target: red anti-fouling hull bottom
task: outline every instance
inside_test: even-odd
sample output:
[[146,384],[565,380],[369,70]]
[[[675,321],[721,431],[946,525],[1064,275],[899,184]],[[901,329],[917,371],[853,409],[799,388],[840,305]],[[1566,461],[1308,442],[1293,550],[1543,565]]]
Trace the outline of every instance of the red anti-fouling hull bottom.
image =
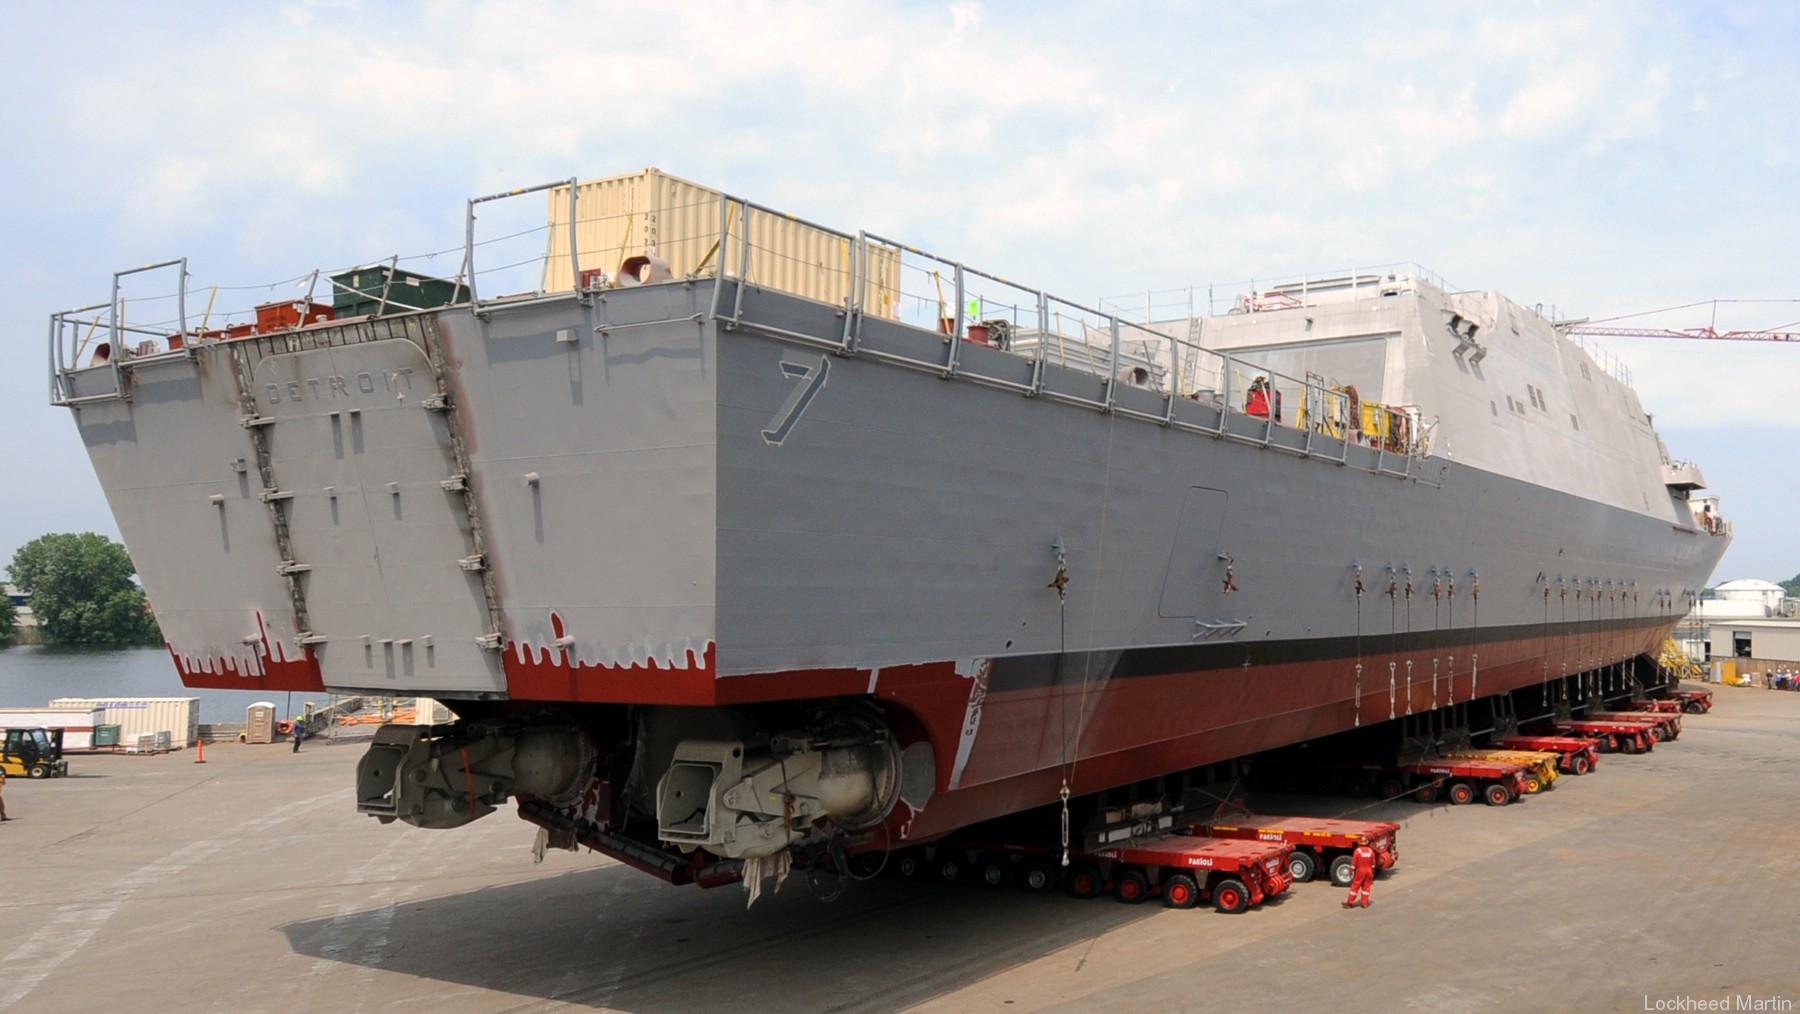
[[1667,635],[1667,626],[1659,621],[1575,638],[1535,636],[1440,648],[1433,652],[1382,653],[1235,668],[1163,673],[1017,689],[982,684],[984,673],[955,678],[956,688],[934,679],[876,692],[915,715],[938,760],[938,790],[916,810],[902,802],[887,824],[891,842],[929,840],[976,822],[1054,802],[1065,784],[1078,796],[1187,769],[1588,672],[1624,687],[1619,664],[1652,651]]

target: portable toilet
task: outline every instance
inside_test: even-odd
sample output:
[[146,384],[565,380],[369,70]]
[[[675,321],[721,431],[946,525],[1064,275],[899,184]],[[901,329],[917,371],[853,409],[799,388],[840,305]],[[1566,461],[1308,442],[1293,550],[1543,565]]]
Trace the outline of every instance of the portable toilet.
[[276,717],[276,705],[271,702],[258,702],[247,706],[246,742],[254,744],[270,744],[274,742],[274,736]]

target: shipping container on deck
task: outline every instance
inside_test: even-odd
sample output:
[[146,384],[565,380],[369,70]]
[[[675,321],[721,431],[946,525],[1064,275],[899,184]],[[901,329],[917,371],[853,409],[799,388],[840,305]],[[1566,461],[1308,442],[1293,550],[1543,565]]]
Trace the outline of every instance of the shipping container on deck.
[[368,315],[382,316],[451,305],[469,298],[469,288],[457,282],[424,275],[383,264],[356,267],[331,276],[333,292],[331,310],[336,319]]
[[105,724],[120,725],[121,742],[129,744],[138,736],[147,733],[170,732],[172,748],[183,749],[192,746],[198,738],[200,700],[196,697],[176,698],[74,698],[56,698],[50,702],[52,708],[71,710],[97,710],[103,712]]
[[63,747],[65,751],[89,751],[96,747],[94,736],[96,728],[105,724],[102,711],[98,707],[81,710],[58,707],[9,707],[0,710],[0,728],[30,728],[63,729]]
[[[755,285],[835,305],[843,304],[850,292],[854,275],[852,240],[792,217],[750,208],[750,234],[756,239],[747,256],[736,240],[720,244],[720,192],[650,168],[638,173],[577,183],[577,257],[582,274],[601,269],[614,281],[625,259],[651,252],[668,265],[675,278],[717,276],[722,263],[726,277],[742,278]],[[901,247],[872,242],[865,267],[863,313],[895,320],[899,317]],[[544,291],[565,293],[576,287],[568,254],[569,188],[565,185],[551,189]],[[732,236],[741,238],[743,205],[734,201],[727,208]]]

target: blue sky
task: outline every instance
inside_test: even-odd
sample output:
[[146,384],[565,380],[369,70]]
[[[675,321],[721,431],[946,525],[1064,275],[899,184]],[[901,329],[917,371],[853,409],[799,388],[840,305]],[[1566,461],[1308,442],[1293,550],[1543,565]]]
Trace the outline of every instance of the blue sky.
[[[43,336],[50,311],[105,300],[112,270],[186,254],[195,287],[264,285],[310,271],[457,247],[466,197],[562,177],[611,175],[651,165],[830,225],[890,235],[1078,300],[1400,261],[1419,261],[1458,286],[1491,289],[1574,316],[1609,317],[1710,299],[1761,300],[1723,305],[1721,327],[1800,326],[1800,63],[1800,8],[1780,3],[1477,3],[1116,5],[875,3],[830,3],[296,3],[69,4],[11,8],[0,63],[1,192],[0,395],[10,408],[0,451],[0,566],[19,544],[50,530],[117,532],[65,411],[47,406]],[[1624,359],[1673,454],[1700,462],[1739,534],[1715,579],[1799,574],[1800,345],[1615,339],[1606,348]],[[1675,328],[1712,323],[1710,308],[1648,318]],[[243,291],[242,304],[298,294],[291,287]],[[454,273],[454,255],[419,269]]]

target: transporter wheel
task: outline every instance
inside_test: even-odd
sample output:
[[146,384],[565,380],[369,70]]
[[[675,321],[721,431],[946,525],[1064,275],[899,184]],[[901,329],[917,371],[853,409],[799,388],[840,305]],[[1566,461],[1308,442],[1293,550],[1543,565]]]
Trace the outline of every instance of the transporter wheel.
[[1414,793],[1416,800],[1423,804],[1433,804],[1439,799],[1442,792],[1441,786],[1435,782],[1428,782],[1419,786]]
[[1096,897],[1101,891],[1103,882],[1099,870],[1090,863],[1078,863],[1071,867],[1066,880],[1066,888],[1072,896],[1086,899]]
[[1665,738],[1671,742],[1679,738],[1681,731],[1678,724],[1671,724]]
[[1213,902],[1217,911],[1227,914],[1241,913],[1249,906],[1249,891],[1242,881],[1234,878],[1225,878],[1219,882],[1213,893]]
[[1317,865],[1312,853],[1305,851],[1295,850],[1290,856],[1288,866],[1294,883],[1302,883],[1309,882],[1317,872]]
[[1647,737],[1653,744],[1661,741],[1666,737],[1662,727],[1653,726],[1646,730]]
[[939,879],[945,883],[955,883],[961,880],[966,870],[965,865],[958,857],[947,855],[939,858],[937,869]]
[[1166,878],[1163,885],[1163,895],[1165,903],[1169,908],[1182,909],[1192,908],[1199,902],[1199,887],[1197,881],[1189,874],[1179,873]]
[[1352,798],[1364,798],[1370,795],[1375,788],[1373,776],[1365,772],[1349,775],[1344,785],[1344,792]]
[[894,873],[899,877],[905,879],[919,879],[924,869],[922,858],[917,852],[909,850],[895,857],[893,867]]
[[1379,784],[1378,791],[1381,798],[1389,800],[1397,798],[1406,792],[1406,785],[1398,778],[1392,776],[1383,779]]
[[1042,894],[1054,891],[1060,884],[1059,868],[1053,863],[1041,859],[1027,863],[1022,880],[1024,886],[1029,892]]
[[1579,776],[1589,773],[1592,769],[1591,763],[1585,754],[1578,754],[1572,758],[1571,765],[1572,773]]
[[1352,856],[1347,854],[1336,857],[1330,864],[1329,871],[1333,884],[1339,887],[1348,887],[1354,878],[1354,862]]
[[1689,702],[1684,705],[1682,710],[1688,714],[1699,714],[1703,713],[1704,709],[1701,705],[1696,702]]
[[892,856],[882,852],[864,852],[848,857],[847,864],[849,875],[856,879],[863,880],[871,879],[883,872]]
[[1450,803],[1454,805],[1466,805],[1472,802],[1476,797],[1475,789],[1465,781],[1455,781],[1448,786],[1447,795]]
[[1119,876],[1115,888],[1115,895],[1120,902],[1131,904],[1138,904],[1150,897],[1151,889],[1147,876],[1140,870],[1132,869],[1126,871]]
[[1643,748],[1640,743],[1639,739],[1635,736],[1624,736],[1619,738],[1619,751],[1628,755],[1634,755],[1643,752]]
[[1524,779],[1525,792],[1528,794],[1537,794],[1543,791],[1545,786],[1539,776],[1535,774],[1527,774]]
[[33,779],[42,779],[48,777],[49,773],[49,769],[48,765],[42,763],[32,764],[28,771],[28,776]]
[[1004,859],[989,859],[982,862],[978,868],[980,881],[984,886],[997,889],[1005,886],[1011,881],[1011,863]]
[[1493,783],[1486,786],[1484,793],[1485,800],[1489,806],[1504,806],[1512,802],[1515,798],[1513,793],[1505,784]]

